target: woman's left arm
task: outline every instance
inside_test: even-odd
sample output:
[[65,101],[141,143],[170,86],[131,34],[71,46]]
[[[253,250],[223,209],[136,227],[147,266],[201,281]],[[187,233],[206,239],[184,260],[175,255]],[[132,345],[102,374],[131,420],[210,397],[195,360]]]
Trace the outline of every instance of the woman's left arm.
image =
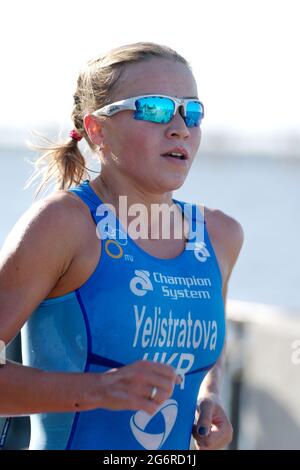
[[[196,449],[201,450],[211,450],[222,449],[231,442],[233,434],[233,428],[223,408],[221,397],[221,383],[225,360],[226,344],[226,340],[220,357],[215,365],[207,374],[201,385],[197,406],[197,423],[193,428],[193,436],[195,440]],[[223,259],[227,261],[223,263],[223,273],[224,278],[222,292],[224,306],[226,312],[226,304],[228,283],[230,276],[239,254],[243,243],[244,237],[242,226],[235,220],[222,213],[222,229],[224,244],[223,250],[226,255]],[[224,223],[226,227],[226,235],[224,238]]]

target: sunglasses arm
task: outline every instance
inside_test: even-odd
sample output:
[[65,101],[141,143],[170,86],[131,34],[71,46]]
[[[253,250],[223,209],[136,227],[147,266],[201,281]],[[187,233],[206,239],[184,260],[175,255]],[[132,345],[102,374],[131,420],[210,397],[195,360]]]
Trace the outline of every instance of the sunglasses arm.
[[136,109],[135,104],[135,99],[125,99],[105,106],[102,108],[93,112],[92,114],[96,116],[100,116],[102,115],[107,116],[111,116],[115,114],[120,111],[127,110],[134,110]]

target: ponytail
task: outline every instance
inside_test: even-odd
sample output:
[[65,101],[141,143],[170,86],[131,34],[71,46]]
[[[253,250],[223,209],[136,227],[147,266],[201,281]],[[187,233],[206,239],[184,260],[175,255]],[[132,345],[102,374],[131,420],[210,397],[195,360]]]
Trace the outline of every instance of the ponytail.
[[56,189],[63,190],[75,185],[79,185],[88,175],[85,163],[85,159],[78,146],[77,140],[70,138],[63,143],[56,143],[44,136],[38,135],[43,141],[42,145],[30,144],[30,148],[43,154],[34,162],[35,171],[26,184],[26,188],[30,186],[34,181],[42,177],[42,181],[36,191],[35,197],[42,191],[43,192],[51,181],[55,181],[56,185]]

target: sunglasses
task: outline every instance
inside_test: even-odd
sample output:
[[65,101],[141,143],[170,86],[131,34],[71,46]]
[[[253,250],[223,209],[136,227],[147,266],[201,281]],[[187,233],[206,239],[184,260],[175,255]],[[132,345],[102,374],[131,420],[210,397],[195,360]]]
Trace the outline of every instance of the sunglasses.
[[145,95],[141,96],[137,96],[115,102],[105,106],[91,113],[96,116],[111,116],[121,111],[128,110],[134,110],[134,119],[139,120],[165,124],[170,122],[180,106],[183,110],[183,116],[181,113],[187,127],[199,127],[204,116],[204,106],[199,100],[191,98],[177,98],[164,95]]

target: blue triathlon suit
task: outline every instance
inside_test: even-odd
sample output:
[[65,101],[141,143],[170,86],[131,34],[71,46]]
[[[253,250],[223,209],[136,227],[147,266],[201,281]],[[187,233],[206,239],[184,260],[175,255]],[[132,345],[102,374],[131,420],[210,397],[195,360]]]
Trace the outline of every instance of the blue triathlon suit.
[[[79,412],[35,414],[31,416],[31,439],[29,449],[115,449],[180,450],[189,449],[199,387],[205,376],[217,361],[223,348],[225,333],[224,303],[222,297],[222,278],[219,266],[207,232],[206,223],[198,206],[173,200],[182,210],[189,221],[190,228],[189,241],[181,255],[171,259],[162,259],[146,254],[126,233],[112,211],[102,203],[87,181],[70,190],[87,204],[97,227],[97,231],[102,248],[100,259],[94,272],[80,288],[65,295],[43,301],[34,312],[22,329],[22,351],[24,364],[49,371],[90,372],[102,373],[143,359],[169,364],[183,377],[182,385],[176,385],[172,396],[161,405],[155,415],[151,416],[143,411],[98,409]],[[105,232],[107,238],[99,236]]]

